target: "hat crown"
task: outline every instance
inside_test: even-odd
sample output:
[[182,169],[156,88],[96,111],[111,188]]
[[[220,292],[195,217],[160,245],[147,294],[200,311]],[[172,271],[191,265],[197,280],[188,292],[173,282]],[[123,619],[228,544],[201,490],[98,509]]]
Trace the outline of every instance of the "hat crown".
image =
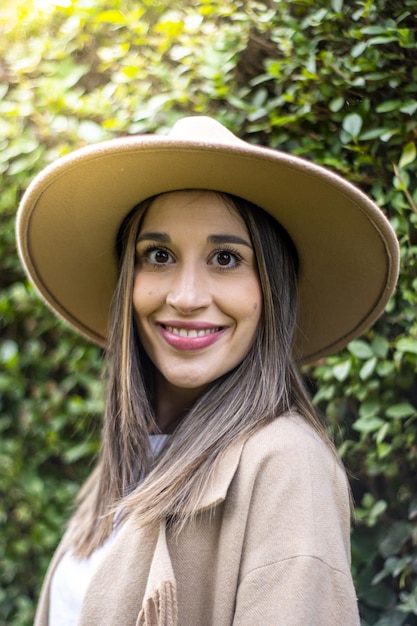
[[216,120],[207,116],[188,116],[177,121],[169,132],[168,136],[173,139],[178,140],[192,140],[197,141],[223,143],[228,145],[232,144],[237,145],[246,145],[244,141],[235,136],[232,132]]

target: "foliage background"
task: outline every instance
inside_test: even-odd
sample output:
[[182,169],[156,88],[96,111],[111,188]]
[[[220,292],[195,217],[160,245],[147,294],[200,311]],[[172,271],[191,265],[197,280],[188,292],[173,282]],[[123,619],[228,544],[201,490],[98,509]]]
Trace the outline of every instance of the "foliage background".
[[32,621],[40,583],[79,485],[89,471],[98,446],[101,409],[100,352],[58,322],[35,295],[26,282],[17,258],[14,237],[14,217],[19,198],[33,176],[46,164],[81,145],[123,134],[166,131],[178,117],[188,113],[212,114],[241,137],[308,157],[341,173],[372,196],[391,220],[401,244],[402,271],[398,290],[381,321],[337,355],[312,365],[306,372],[320,408],[325,412],[351,478],[356,507],[356,523],[352,535],[353,570],[363,625],[394,626],[417,624],[417,408],[417,265],[417,190],[416,186],[417,96],[417,0],[247,0],[187,0],[174,6],[170,0],[3,0],[0,11],[0,265],[0,408],[0,625],[28,626]]

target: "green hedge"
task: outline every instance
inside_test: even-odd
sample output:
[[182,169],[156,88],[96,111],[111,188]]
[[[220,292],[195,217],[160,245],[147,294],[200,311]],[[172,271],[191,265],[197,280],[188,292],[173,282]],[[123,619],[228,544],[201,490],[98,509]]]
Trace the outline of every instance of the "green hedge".
[[163,132],[179,117],[188,113],[212,114],[247,141],[262,143],[308,157],[339,172],[371,195],[391,220],[401,244],[402,271],[398,289],[381,321],[339,354],[305,369],[318,406],[325,413],[350,475],[356,506],[356,523],[352,535],[353,570],[364,626],[417,625],[417,383],[417,228],[417,63],[417,6],[415,0],[274,0],[237,2],[230,0],[189,0],[172,7],[170,0],[59,0],[53,1],[3,0],[0,10],[0,263],[0,368],[0,624],[30,625],[41,580],[70,510],[71,501],[97,453],[102,407],[100,376],[101,353],[58,322],[28,287],[18,261],[14,241],[14,218],[19,198],[33,176],[47,163],[81,145],[128,133]]

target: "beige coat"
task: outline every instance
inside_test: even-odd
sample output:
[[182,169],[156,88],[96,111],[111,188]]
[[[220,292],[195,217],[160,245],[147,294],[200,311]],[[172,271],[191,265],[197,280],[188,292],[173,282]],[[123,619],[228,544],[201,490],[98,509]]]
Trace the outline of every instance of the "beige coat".
[[[80,626],[357,626],[359,622],[356,599],[350,572],[349,528],[350,524],[349,498],[346,476],[323,442],[299,416],[281,417],[254,435],[245,444],[233,446],[219,464],[210,487],[201,497],[201,510],[198,518],[189,524],[176,541],[171,537],[164,524],[159,528],[135,529],[132,520],[125,523],[90,585],[83,605]],[[58,549],[44,584],[35,626],[48,626],[48,595],[51,573],[62,554]]]

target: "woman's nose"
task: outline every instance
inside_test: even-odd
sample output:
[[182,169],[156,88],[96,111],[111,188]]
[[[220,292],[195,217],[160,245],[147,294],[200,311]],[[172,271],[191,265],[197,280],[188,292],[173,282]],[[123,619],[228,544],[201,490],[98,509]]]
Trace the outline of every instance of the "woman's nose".
[[167,304],[181,312],[187,314],[191,313],[199,309],[208,307],[212,300],[207,280],[204,275],[204,271],[188,266],[178,270],[172,278],[172,282],[166,298]]

